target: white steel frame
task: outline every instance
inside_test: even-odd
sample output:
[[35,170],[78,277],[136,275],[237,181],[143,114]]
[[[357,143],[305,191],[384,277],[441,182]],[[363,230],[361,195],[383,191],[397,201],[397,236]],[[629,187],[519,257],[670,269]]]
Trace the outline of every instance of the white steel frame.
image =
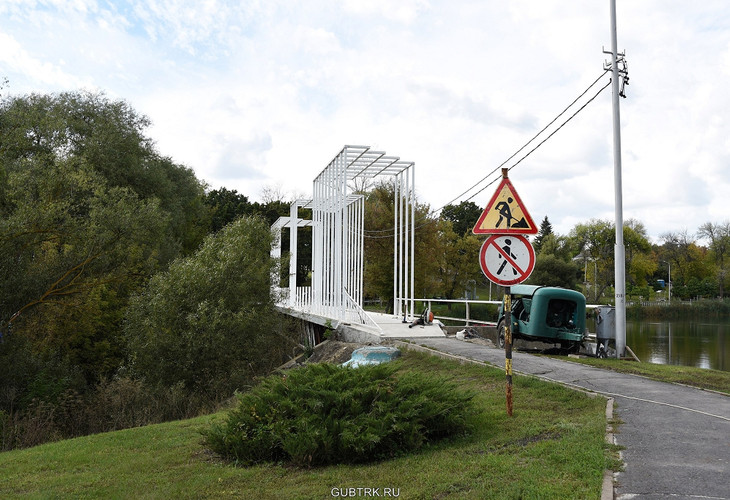
[[[298,200],[291,204],[290,217],[281,218],[272,226],[279,230],[283,227],[290,228],[290,249],[289,290],[285,303],[289,308],[335,320],[378,327],[363,309],[364,243],[364,196],[351,192],[350,182],[390,176],[393,180],[395,194],[393,247],[394,255],[393,283],[394,313],[398,316],[403,315],[408,322],[415,317],[414,285],[415,223],[415,170],[413,162],[407,162],[379,151],[371,151],[369,147],[347,145],[314,180],[313,200]],[[296,287],[297,249],[297,228],[312,224],[312,287]],[[313,209],[312,222],[297,218],[299,207]],[[271,255],[280,255],[280,249],[274,248]]]

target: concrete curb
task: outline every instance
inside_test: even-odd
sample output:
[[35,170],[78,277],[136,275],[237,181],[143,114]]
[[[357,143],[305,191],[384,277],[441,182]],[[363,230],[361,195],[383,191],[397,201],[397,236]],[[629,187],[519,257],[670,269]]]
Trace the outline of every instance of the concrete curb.
[[[608,396],[606,404],[606,422],[607,420],[605,440],[610,445],[615,445],[615,438],[613,430],[613,424],[610,423],[614,416],[614,399]],[[612,500],[615,498],[614,485],[614,477],[613,472],[607,469],[604,472],[603,478],[601,500]]]
[[[609,423],[613,418],[614,410],[614,399],[606,396],[577,387],[573,385],[534,375],[522,373],[516,371],[514,372],[526,376],[532,376],[553,383],[559,384],[574,390],[585,393],[591,396],[598,396],[606,398],[606,408],[605,412],[606,420],[606,430],[605,439],[608,444],[615,444],[615,439],[613,425]],[[402,341],[392,341],[392,344],[397,347],[425,353],[446,359],[456,361],[462,364],[469,363],[491,366],[499,369],[503,368],[487,362],[476,360],[462,356],[443,352],[423,346]],[[612,500],[615,498],[614,485],[614,477],[613,472],[608,470],[604,470],[601,495],[601,500]]]

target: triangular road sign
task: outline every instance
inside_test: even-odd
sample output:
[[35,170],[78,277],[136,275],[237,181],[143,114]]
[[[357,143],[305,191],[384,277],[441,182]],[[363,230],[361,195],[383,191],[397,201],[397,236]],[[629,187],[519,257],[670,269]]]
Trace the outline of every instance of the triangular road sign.
[[509,179],[505,175],[496,191],[472,230],[474,234],[536,234],[538,229],[525,207]]

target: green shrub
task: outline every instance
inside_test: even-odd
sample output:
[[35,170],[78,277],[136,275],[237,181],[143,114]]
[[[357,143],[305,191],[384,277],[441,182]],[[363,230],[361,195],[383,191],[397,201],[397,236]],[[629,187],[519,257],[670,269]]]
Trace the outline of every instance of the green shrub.
[[301,466],[364,462],[387,458],[417,449],[434,440],[467,431],[469,419],[474,410],[472,402],[474,394],[462,391],[453,383],[417,372],[398,372],[401,363],[397,361],[385,364],[352,368],[328,364],[314,364],[280,375],[270,376],[248,393],[240,395],[237,407],[230,412],[225,423],[215,425],[205,433],[208,445],[216,452],[241,464],[250,464],[265,461],[289,461]]

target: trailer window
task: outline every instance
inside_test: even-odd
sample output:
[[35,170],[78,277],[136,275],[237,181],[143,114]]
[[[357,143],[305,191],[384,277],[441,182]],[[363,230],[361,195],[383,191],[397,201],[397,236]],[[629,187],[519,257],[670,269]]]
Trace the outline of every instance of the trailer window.
[[575,317],[577,305],[572,301],[560,299],[551,299],[548,304],[546,322],[549,327],[558,328],[574,329],[576,324]]

